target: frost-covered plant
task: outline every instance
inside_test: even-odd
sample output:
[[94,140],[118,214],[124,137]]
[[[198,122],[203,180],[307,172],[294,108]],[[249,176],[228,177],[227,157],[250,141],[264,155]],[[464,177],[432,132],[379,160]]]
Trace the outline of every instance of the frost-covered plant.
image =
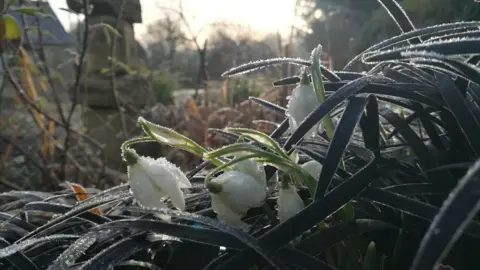
[[[264,166],[269,165],[289,175],[297,185],[306,187],[312,197],[316,189],[316,181],[321,166],[317,161],[313,167],[307,163],[307,170],[298,164],[298,155],[296,151],[289,153],[268,135],[254,130],[238,128],[228,128],[227,132],[247,141],[234,143],[213,151],[208,151],[190,139],[172,130],[139,118],[139,122],[148,137],[128,141],[124,144],[123,151],[124,158],[129,166],[129,183],[134,196],[141,206],[165,208],[165,204],[160,199],[164,197],[169,198],[176,208],[183,210],[185,206],[183,194],[180,188],[190,188],[189,182],[176,166],[163,159],[154,160],[146,157],[140,157],[134,151],[129,149],[128,145],[152,140],[191,152],[218,166],[205,177],[205,187],[211,195],[211,205],[219,219],[235,227],[248,228],[241,220],[249,209],[263,207],[267,196],[267,186]],[[316,109],[325,97],[321,81],[314,80],[313,86],[309,81],[307,71],[303,71],[301,83],[293,91],[289,101],[286,113],[290,126],[290,130],[293,134],[302,122]],[[281,221],[285,220],[285,213],[289,213],[293,210],[287,210],[289,197],[294,201],[292,205],[298,205],[299,197],[292,197],[287,184],[279,191],[282,196]],[[313,137],[320,131],[318,122],[306,133]],[[312,55],[313,67],[318,69],[318,53],[316,49]],[[327,122],[326,126],[331,128],[331,118],[327,117]]]
[[184,206],[183,195],[180,189],[190,187],[185,175],[175,166],[164,159],[153,159],[139,156],[132,150],[128,148],[129,145],[152,140],[186,150],[200,156],[218,166],[205,177],[205,188],[210,192],[212,199],[212,206],[219,219],[235,227],[244,227],[241,219],[249,209],[262,206],[267,198],[267,186],[264,165],[269,164],[291,175],[297,184],[307,187],[313,195],[315,188],[315,179],[310,172],[305,170],[281,148],[279,144],[267,135],[254,130],[239,128],[229,128],[228,131],[251,142],[238,142],[213,151],[208,151],[191,140],[170,129],[157,125],[139,117],[139,121],[148,137],[135,139],[125,142],[123,152],[124,158],[129,165],[129,182],[134,196],[141,206],[165,208],[165,204],[159,200],[163,197],[169,197],[175,207],[183,210]]
[[[290,129],[288,115],[295,102],[284,108],[257,98],[251,99],[286,117],[270,135],[249,129],[233,128],[213,131],[230,140],[230,144],[218,149],[206,149],[178,133],[140,118],[139,122],[148,136],[125,141],[123,152],[129,167],[129,183],[102,192],[85,190],[81,196],[64,190],[54,194],[29,191],[3,193],[0,217],[0,269],[100,269],[116,267],[158,269],[379,269],[443,269],[447,263],[457,269],[480,269],[475,246],[479,246],[478,193],[480,174],[480,124],[478,63],[480,59],[480,41],[476,35],[480,22],[460,22],[415,29],[395,1],[380,0],[402,28],[402,34],[374,45],[353,59],[343,71],[332,71],[319,65],[321,47],[315,49],[310,60],[279,58],[248,63],[228,71],[225,75],[236,75],[267,66],[286,63],[306,66],[308,74],[282,79],[276,85],[291,84],[309,91],[296,91],[292,100],[302,101],[301,93],[315,93],[318,103],[295,120],[297,126]],[[137,155],[130,148],[133,143],[155,141],[193,153],[205,161],[194,170],[184,173],[163,159],[155,160]],[[359,61],[375,65],[361,73],[348,70],[348,66]],[[395,153],[406,149],[414,153],[407,158]],[[321,122],[323,126],[318,134],[309,133]],[[419,247],[417,254],[411,251],[412,247]],[[425,42],[434,35],[442,37]],[[454,256],[447,256],[452,248]],[[397,111],[394,106],[406,109]],[[131,205],[135,201],[142,206]]]
[[278,215],[280,222],[283,222],[290,218],[299,212],[304,208],[304,203],[303,201],[295,189],[296,188],[287,182],[289,181],[282,181],[282,185],[280,186],[279,193],[277,201],[278,209]]
[[165,197],[169,198],[174,206],[181,210],[185,210],[185,200],[181,188],[191,188],[191,184],[183,172],[177,167],[164,158],[152,159],[154,158],[139,156],[133,149],[124,149],[123,156],[128,165],[128,173],[129,185],[134,196],[140,205],[153,208],[167,208],[165,204],[161,199]]
[[[287,105],[287,109],[286,114],[289,120],[289,130],[293,133],[298,127],[300,123],[304,121],[307,116],[315,109],[320,105],[312,86],[307,76],[306,72],[303,73],[301,82],[293,89]],[[315,136],[322,128],[321,122],[313,127],[309,132],[307,132],[306,136]]]

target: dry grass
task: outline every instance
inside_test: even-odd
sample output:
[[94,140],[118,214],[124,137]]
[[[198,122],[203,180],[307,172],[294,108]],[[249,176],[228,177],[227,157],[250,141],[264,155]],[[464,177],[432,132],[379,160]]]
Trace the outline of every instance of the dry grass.
[[[215,133],[209,131],[209,129],[223,129],[226,127],[242,127],[254,129],[267,133],[272,132],[276,126],[261,122],[255,122],[259,120],[277,121],[279,116],[250,101],[246,100],[240,103],[229,106],[222,102],[222,96],[226,96],[225,92],[227,82],[225,82],[221,89],[221,95],[210,95],[209,106],[199,106],[193,98],[189,98],[183,107],[183,117],[179,123],[170,127],[206,147],[218,148],[228,142],[223,137]],[[192,169],[200,160],[199,158],[187,153],[182,152],[176,149],[172,149],[166,153],[167,159],[173,160],[184,169]],[[260,98],[273,102],[277,102],[279,97],[279,93],[278,89],[266,88]]]

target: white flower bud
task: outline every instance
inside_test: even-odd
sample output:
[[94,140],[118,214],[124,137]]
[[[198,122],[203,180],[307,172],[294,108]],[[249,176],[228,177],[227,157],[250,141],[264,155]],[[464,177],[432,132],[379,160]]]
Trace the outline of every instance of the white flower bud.
[[306,171],[314,178],[318,181],[318,178],[321,172],[322,168],[322,164],[314,160],[311,160],[301,165],[302,169],[303,169]]
[[[294,88],[288,102],[287,107],[287,116],[289,120],[290,130],[293,133],[298,127],[312,111],[316,109],[320,104],[314,91],[311,84],[300,84],[295,88]],[[320,123],[317,123],[305,136],[314,136],[320,127]]]
[[181,210],[185,210],[185,202],[183,193],[180,188],[190,188],[191,184],[183,172],[177,167],[164,158],[155,159],[148,157],[139,156],[132,150],[128,150],[124,152],[124,159],[129,163],[128,168],[128,174],[130,187],[134,197],[141,206],[153,208],[166,208],[166,205],[160,200],[164,197],[170,197],[173,206]]
[[290,218],[299,212],[304,208],[304,204],[302,199],[291,185],[283,184],[279,191],[279,195],[277,200],[278,208],[278,215],[280,222],[284,222],[286,220]]
[[256,179],[261,185],[266,186],[266,177],[264,167],[260,164],[254,161],[250,160],[245,160],[235,164],[232,166],[234,171],[236,171],[244,173],[250,175]]
[[266,198],[266,187],[250,175],[242,172],[234,171],[227,171],[210,181],[207,185],[212,197],[212,208],[217,214],[218,218],[233,226],[238,228],[240,223],[239,222],[241,219],[250,208],[259,207],[263,204]]

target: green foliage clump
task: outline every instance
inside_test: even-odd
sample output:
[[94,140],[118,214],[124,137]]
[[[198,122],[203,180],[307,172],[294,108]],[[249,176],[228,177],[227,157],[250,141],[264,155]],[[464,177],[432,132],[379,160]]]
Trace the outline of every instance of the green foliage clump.
[[252,80],[244,78],[236,78],[229,82],[228,89],[229,103],[234,104],[239,103],[246,100],[250,97],[253,96],[257,97],[261,94],[262,90],[255,80]]
[[164,104],[173,104],[174,100],[173,92],[179,88],[179,84],[177,76],[167,70],[157,70],[153,72],[152,79],[152,88],[157,102]]

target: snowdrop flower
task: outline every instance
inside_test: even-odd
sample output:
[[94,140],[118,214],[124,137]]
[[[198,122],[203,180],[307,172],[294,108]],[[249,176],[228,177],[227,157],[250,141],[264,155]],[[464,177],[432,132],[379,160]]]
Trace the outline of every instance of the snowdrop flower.
[[277,201],[278,209],[278,215],[280,222],[284,222],[286,220],[290,218],[299,212],[304,208],[304,204],[302,200],[296,191],[291,185],[286,182],[282,182]]
[[164,158],[155,159],[148,157],[139,156],[134,150],[128,149],[122,153],[125,160],[128,164],[128,175],[130,187],[133,194],[140,206],[154,208],[167,208],[166,204],[160,199],[168,196],[171,200],[173,206],[181,210],[185,210],[185,202],[183,193],[180,188],[190,188],[191,184],[183,172],[177,167]]
[[250,208],[259,207],[263,204],[266,198],[267,192],[265,184],[252,176],[246,173],[238,171],[227,171],[210,181],[206,186],[211,194],[212,204],[212,209],[216,212],[219,219],[236,228],[243,228],[247,225],[240,220]]
[[321,172],[322,168],[322,164],[314,160],[311,160],[301,165],[302,169],[303,169],[306,171],[314,178],[318,181],[318,178]]
[[[266,177],[265,173],[264,168],[262,165],[257,162],[250,160],[245,160],[235,164],[232,166],[234,171],[238,171],[250,175],[258,181],[261,185],[266,186]],[[240,157],[240,155],[237,155],[236,158]]]
[[[293,133],[309,114],[319,106],[320,104],[311,84],[307,80],[307,83],[301,82],[297,87],[293,89],[291,96],[289,97],[289,101],[287,105],[287,111],[286,113],[289,120],[289,130]],[[322,124],[318,123],[305,135],[308,136],[315,136],[318,130],[321,129]]]

